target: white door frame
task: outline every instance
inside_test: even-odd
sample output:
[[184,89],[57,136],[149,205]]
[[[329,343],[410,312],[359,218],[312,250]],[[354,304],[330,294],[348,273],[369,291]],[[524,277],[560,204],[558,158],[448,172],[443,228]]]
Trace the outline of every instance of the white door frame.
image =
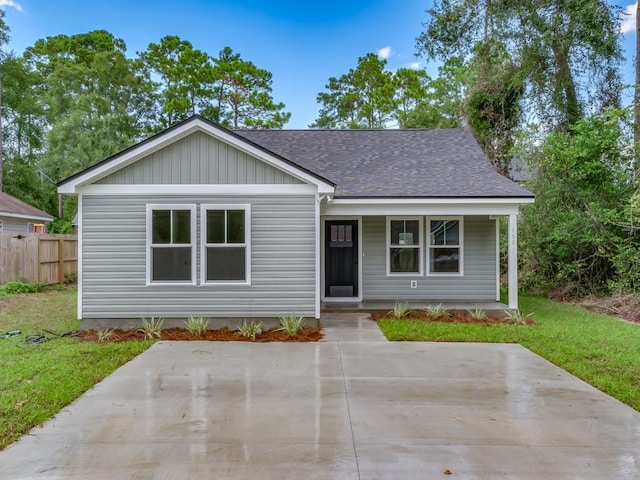
[[[330,303],[331,302],[361,302],[363,293],[362,288],[363,282],[362,273],[363,269],[362,234],[362,216],[351,216],[329,215],[320,217],[321,227],[320,231],[321,239],[321,271],[320,292],[322,302]],[[325,247],[325,227],[326,221],[332,221],[335,220],[349,220],[358,222],[358,295],[354,297],[325,297]]]

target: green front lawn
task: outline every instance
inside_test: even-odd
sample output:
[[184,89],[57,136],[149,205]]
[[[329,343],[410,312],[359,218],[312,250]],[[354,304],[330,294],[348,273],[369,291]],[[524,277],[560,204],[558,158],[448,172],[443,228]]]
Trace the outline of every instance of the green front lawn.
[[70,288],[59,291],[53,290],[42,293],[10,296],[0,300],[0,334],[13,330],[21,330],[24,334],[7,339],[0,339],[0,424],[0,450],[15,441],[34,427],[49,419],[61,409],[116,369],[148,348],[153,342],[95,343],[82,343],[69,338],[51,340],[42,344],[32,345],[24,342],[27,334],[39,334],[42,328],[59,333],[76,330],[80,327],[76,317],[76,291]]
[[520,308],[523,313],[534,312],[533,318],[537,326],[501,325],[482,326],[471,324],[429,323],[417,321],[386,319],[377,322],[388,340],[411,341],[474,342],[518,343],[640,412],[640,326],[536,296],[521,295]]

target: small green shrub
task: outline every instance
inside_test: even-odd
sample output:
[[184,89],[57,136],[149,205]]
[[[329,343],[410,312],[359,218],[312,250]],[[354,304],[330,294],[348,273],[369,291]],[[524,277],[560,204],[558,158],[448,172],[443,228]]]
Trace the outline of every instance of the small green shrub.
[[161,333],[164,321],[164,319],[160,318],[151,317],[150,319],[144,318],[142,320],[142,326],[137,331],[141,333],[144,333],[145,339],[151,340],[161,338]]
[[252,320],[248,325],[246,318],[242,323],[238,325],[238,332],[240,335],[255,341],[256,336],[262,333],[262,328],[263,322],[261,321]]
[[119,339],[119,336],[115,333],[114,328],[108,327],[110,328],[103,329],[98,331],[97,334],[97,342],[102,343]]
[[298,334],[303,327],[304,323],[304,316],[297,316],[293,313],[285,316],[281,316],[279,319],[280,323],[278,330],[284,331],[288,333],[288,335],[292,337]]
[[35,293],[42,292],[44,286],[40,283],[34,283],[23,281],[10,281],[0,286],[0,291],[6,294],[20,294]]
[[510,310],[506,312],[506,318],[512,323],[516,325],[526,325],[529,320],[530,322],[533,313],[526,314],[526,315],[522,313],[518,308],[514,310]]
[[409,314],[410,310],[408,304],[408,302],[404,302],[396,301],[392,310],[387,313],[398,319],[403,318]]
[[65,275],[63,282],[66,285],[70,285],[76,282],[77,278],[77,273],[73,272]]
[[486,318],[486,314],[484,310],[480,308],[477,308],[473,310],[467,310],[468,313],[470,317],[476,320],[482,320]]
[[204,317],[197,317],[189,316],[187,321],[185,322],[187,330],[193,335],[199,337],[203,337],[208,328],[210,323],[209,319],[205,319]]
[[425,311],[433,320],[437,320],[451,316],[450,312],[443,307],[441,303],[437,305],[431,305],[426,308]]

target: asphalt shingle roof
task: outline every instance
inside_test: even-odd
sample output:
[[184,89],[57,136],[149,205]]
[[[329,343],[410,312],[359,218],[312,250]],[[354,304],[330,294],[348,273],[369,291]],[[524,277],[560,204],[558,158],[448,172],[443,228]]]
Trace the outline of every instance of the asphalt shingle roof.
[[236,130],[235,133],[337,184],[336,197],[533,197],[532,193],[496,172],[469,131],[458,129],[365,130]]
[[5,214],[21,215],[26,217],[43,218],[47,218],[53,221],[53,217],[47,213],[32,206],[4,192],[0,192],[0,215]]

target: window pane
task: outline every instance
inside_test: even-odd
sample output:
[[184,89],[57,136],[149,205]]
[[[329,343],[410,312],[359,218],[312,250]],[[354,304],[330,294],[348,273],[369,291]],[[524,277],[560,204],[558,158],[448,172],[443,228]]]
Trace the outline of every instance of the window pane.
[[439,221],[431,221],[431,245],[459,245],[459,221],[455,220],[441,220]]
[[391,245],[419,245],[419,220],[391,220]]
[[152,243],[157,244],[167,244],[171,242],[171,231],[170,226],[171,210],[153,210],[152,215]]
[[225,210],[207,210],[207,236],[206,243],[225,243]]
[[152,248],[152,281],[192,281],[191,258],[191,247],[177,247],[175,248]]
[[437,273],[459,273],[459,248],[431,248],[430,263],[430,271]]
[[246,247],[209,247],[207,250],[207,281],[243,281],[247,279],[245,275],[246,257]]
[[245,243],[245,210],[229,210],[227,213],[228,220],[227,231],[227,243]]
[[419,248],[390,248],[390,273],[419,273]]
[[182,244],[187,244],[191,243],[191,231],[190,233],[191,225],[190,220],[191,210],[173,210],[173,243]]

